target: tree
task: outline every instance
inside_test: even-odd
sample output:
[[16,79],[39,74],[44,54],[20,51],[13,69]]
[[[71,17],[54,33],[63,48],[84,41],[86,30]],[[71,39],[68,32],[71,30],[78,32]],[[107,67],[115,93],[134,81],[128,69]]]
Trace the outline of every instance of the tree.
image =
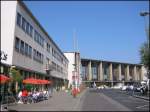
[[148,79],[150,76],[149,72],[150,70],[150,53],[148,45],[148,43],[144,42],[146,43],[143,43],[140,49],[141,61],[142,65],[143,63],[144,65],[148,71]]
[[10,71],[13,83],[14,81],[15,83],[15,91],[17,94],[18,90],[18,83],[22,81],[23,79],[23,78],[20,73],[20,71],[15,69],[16,68],[11,68]]

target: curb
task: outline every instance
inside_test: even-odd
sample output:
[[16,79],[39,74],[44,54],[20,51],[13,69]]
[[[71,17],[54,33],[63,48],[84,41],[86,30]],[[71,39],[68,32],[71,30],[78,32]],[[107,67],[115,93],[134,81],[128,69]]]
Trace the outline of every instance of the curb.
[[82,97],[83,99],[83,95],[86,93],[87,89],[85,89],[79,94],[81,95],[77,96],[79,98],[77,104],[74,106],[73,111],[80,111],[80,108],[81,104],[80,106],[81,100]]
[[126,92],[121,92],[124,94],[132,96],[138,98],[146,100],[150,101],[149,100],[149,98],[143,97],[137,95],[133,95]]
[[142,97],[137,95],[131,95],[134,97],[146,100],[150,101],[149,100],[149,98]]

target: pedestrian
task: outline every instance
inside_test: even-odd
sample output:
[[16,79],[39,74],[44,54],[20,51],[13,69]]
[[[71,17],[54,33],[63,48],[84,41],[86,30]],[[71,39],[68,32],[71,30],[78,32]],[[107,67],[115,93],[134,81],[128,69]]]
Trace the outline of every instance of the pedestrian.
[[76,98],[77,91],[76,88],[73,88],[72,93],[73,97]]
[[22,100],[22,91],[24,90],[20,90],[19,94],[18,95],[18,101],[19,99],[18,103],[23,103]]
[[23,103],[27,103],[28,91],[24,88],[22,92],[22,99]]

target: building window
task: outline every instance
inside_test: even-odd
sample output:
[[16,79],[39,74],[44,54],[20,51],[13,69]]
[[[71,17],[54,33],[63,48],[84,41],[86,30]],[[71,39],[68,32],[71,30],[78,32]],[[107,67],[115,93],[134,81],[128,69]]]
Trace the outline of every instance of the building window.
[[42,38],[40,34],[39,37],[39,43],[42,47],[42,40],[41,42]]
[[24,54],[24,42],[21,40],[20,52],[23,54]]
[[26,28],[26,32],[29,36],[29,23],[27,21]]
[[18,51],[19,53],[19,48],[20,42],[19,38],[16,37],[15,44],[16,51]]
[[21,16],[18,12],[17,14],[17,24],[20,28],[21,24]]
[[47,51],[50,52],[50,46],[47,42]]
[[28,55],[28,44],[25,43],[25,55],[29,56]]
[[34,52],[33,57],[36,61],[36,50],[34,48],[33,54]]
[[38,37],[37,31],[34,31],[34,40],[37,41],[37,35]]
[[39,43],[40,37],[40,36],[37,32],[37,38],[36,36],[37,42],[38,43]]
[[22,28],[25,32],[26,25],[26,21],[25,18],[22,17]]
[[39,38],[40,36],[39,41],[39,43],[43,48],[44,44],[44,40],[42,36],[40,34]]
[[29,57],[32,57],[32,48],[33,47],[29,46]]
[[32,38],[33,32],[33,28],[30,24],[30,35]]

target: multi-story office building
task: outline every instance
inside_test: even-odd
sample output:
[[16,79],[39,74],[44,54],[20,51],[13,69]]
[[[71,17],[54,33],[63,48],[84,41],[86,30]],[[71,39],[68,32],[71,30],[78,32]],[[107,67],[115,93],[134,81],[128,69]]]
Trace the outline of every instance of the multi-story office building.
[[19,69],[21,74],[24,78],[32,77],[44,79],[49,79],[53,81],[53,86],[57,88],[63,85],[68,76],[68,60],[64,55],[60,49],[44,29],[23,2],[19,1],[2,1],[1,4],[1,52],[3,52],[8,55],[7,56],[7,60],[1,60],[1,73],[9,74],[9,70],[12,65],[17,67],[15,69]]
[[92,84],[95,82],[96,83],[99,85],[104,84],[104,83],[108,85],[113,85],[117,83],[122,83],[122,82],[131,84],[129,83],[139,82],[145,79],[146,70],[143,65],[139,64],[124,63],[120,62],[105,61],[101,60],[87,59],[81,59],[82,71],[81,76],[82,74],[82,79],[85,83],[86,82],[91,85]]

